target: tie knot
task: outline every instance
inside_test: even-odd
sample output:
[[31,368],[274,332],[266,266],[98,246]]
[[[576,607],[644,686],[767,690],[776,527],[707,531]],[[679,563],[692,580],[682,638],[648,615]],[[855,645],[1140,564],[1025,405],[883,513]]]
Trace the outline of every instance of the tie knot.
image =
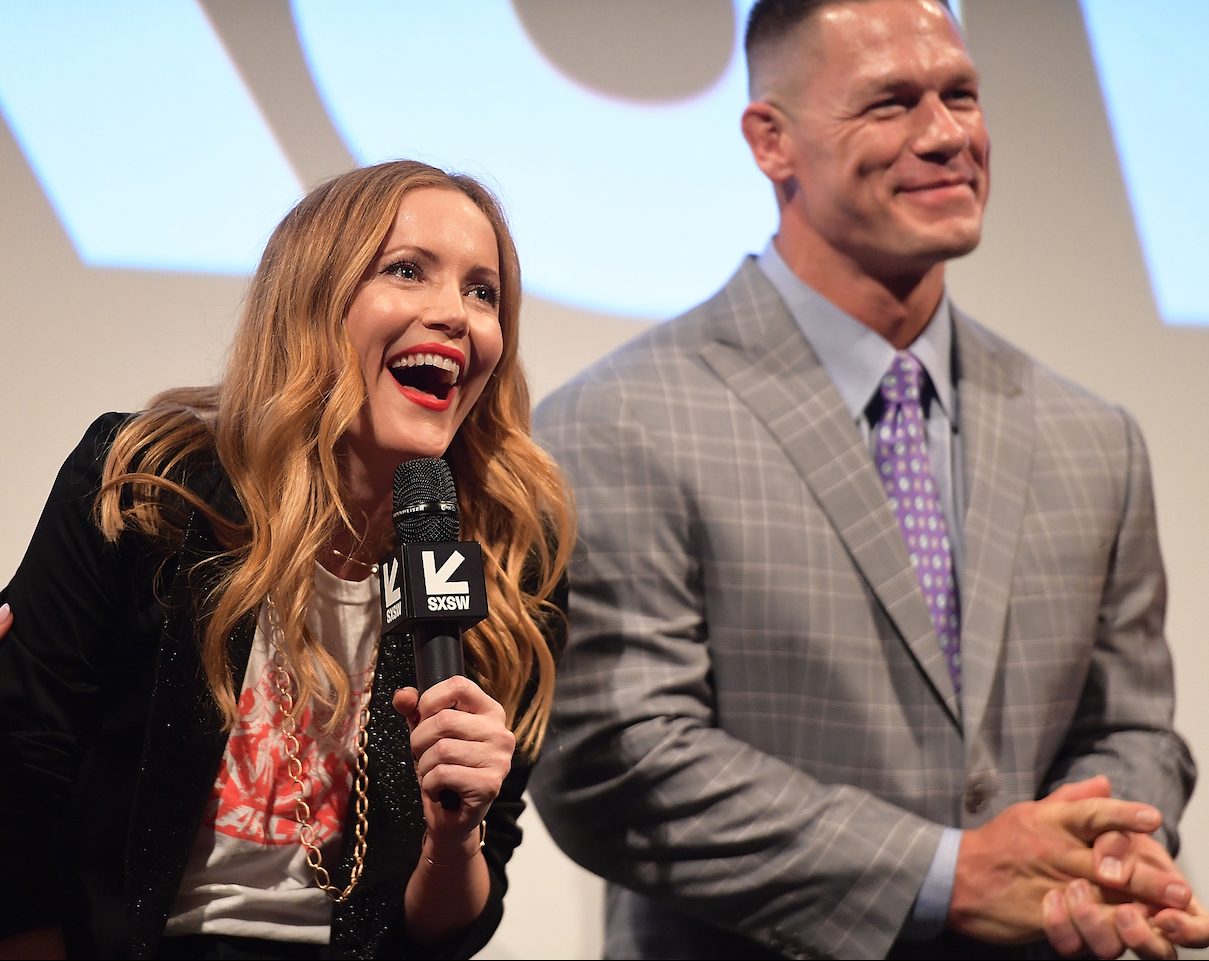
[[900,405],[905,403],[920,404],[923,373],[922,367],[914,355],[906,351],[899,351],[886,374],[882,378],[880,389],[881,394],[887,404]]

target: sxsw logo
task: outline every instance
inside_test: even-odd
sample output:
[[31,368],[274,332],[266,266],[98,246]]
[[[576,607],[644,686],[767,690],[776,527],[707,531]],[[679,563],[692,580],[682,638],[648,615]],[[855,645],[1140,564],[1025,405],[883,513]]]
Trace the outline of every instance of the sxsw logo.
[[438,570],[436,563],[436,551],[421,549],[421,554],[424,591],[427,596],[427,608],[430,612],[449,611],[470,611],[470,590],[468,580],[451,580],[452,575],[463,565],[466,558],[459,550],[454,550]]
[[407,587],[411,601],[410,614],[413,619],[456,619],[463,628],[476,623],[487,615],[487,603],[481,547],[477,542],[439,542],[403,545],[404,568],[407,576]]
[[401,619],[403,614],[402,593],[400,586],[399,573],[401,564],[399,556],[391,556],[380,563],[379,570],[384,624],[388,626]]
[[469,627],[487,616],[488,609],[481,548],[476,542],[406,544],[383,560],[379,567],[383,622],[384,629],[388,631],[403,623],[421,620],[455,620],[463,627]]

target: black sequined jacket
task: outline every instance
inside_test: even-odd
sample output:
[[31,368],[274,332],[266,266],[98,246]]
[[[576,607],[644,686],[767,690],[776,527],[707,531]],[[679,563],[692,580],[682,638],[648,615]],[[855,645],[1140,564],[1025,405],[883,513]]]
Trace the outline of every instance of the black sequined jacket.
[[[11,602],[17,622],[0,645],[0,873],[0,937],[52,924],[62,927],[71,957],[142,958],[153,957],[228,740],[204,681],[199,654],[201,610],[217,566],[206,562],[220,552],[208,524],[194,514],[182,541],[167,551],[134,534],[107,544],[90,516],[112,436],[129,415],[106,414],[93,423],[60,470],[25,557],[0,600]],[[370,715],[370,829],[363,877],[349,902],[333,907],[331,957],[469,957],[485,945],[501,919],[506,864],[521,836],[517,823],[530,765],[518,754],[490,813],[485,853],[492,884],[487,906],[471,928],[447,943],[426,946],[410,941],[402,915],[404,891],[422,844],[423,816],[404,720],[390,707],[390,693],[413,675],[409,644],[384,639]],[[211,463],[191,472],[187,483],[210,504],[238,510],[222,469]],[[229,639],[233,677],[243,677],[255,628],[250,616]],[[343,883],[351,862],[351,844],[346,844],[344,863],[333,872],[333,883]]]

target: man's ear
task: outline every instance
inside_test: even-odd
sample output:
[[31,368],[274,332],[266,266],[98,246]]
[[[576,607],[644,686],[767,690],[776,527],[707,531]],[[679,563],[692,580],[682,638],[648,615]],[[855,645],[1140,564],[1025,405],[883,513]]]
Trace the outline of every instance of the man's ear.
[[790,145],[784,129],[784,117],[770,103],[763,101],[752,101],[744,110],[741,120],[741,129],[757,166],[774,185],[783,184],[793,176],[793,170]]

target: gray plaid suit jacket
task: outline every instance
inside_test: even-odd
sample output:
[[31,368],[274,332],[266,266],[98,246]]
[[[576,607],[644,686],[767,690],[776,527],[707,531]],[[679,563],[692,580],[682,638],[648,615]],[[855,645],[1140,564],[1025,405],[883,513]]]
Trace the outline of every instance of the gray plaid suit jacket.
[[537,432],[565,468],[576,492],[582,533],[572,569],[571,642],[563,657],[550,739],[529,787],[551,835],[572,858],[609,881],[606,951],[610,957],[882,957],[890,953],[995,957],[993,948],[943,937],[927,945],[896,944],[945,826],[976,827],[1013,802],[1038,798],[1060,783],[1106,772],[1119,796],[1149,801],[1163,810],[1169,843],[1194,777],[1193,759],[1172,728],[1172,670],[1163,630],[1165,594],[1146,451],[1130,417],[1062,380],[960,313],[954,316],[965,500],[962,606],[963,693],[956,696],[900,533],[859,430],[777,293],[750,258],[715,297],[687,314],[650,330],[548,398],[537,410]]

